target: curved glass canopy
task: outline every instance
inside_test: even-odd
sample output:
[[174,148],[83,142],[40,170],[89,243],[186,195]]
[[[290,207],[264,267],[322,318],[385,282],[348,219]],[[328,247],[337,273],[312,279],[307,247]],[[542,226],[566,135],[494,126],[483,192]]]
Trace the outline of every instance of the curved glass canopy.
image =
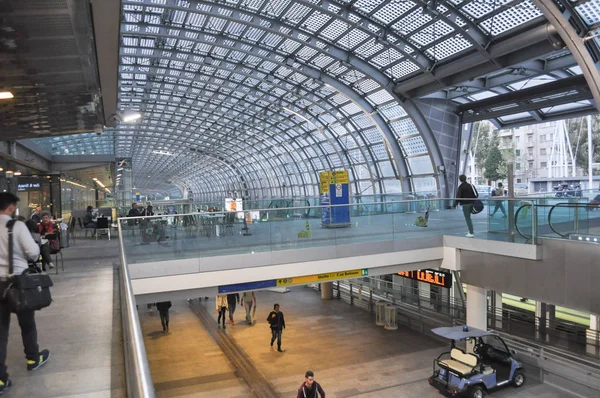
[[[255,199],[262,198],[318,195],[318,172],[333,169],[349,169],[353,194],[374,195],[438,190],[437,167],[431,154],[439,150],[437,140],[414,122],[402,104],[418,86],[437,82],[437,70],[475,56],[499,70],[482,78],[479,86],[465,87],[450,84],[430,95],[414,96],[450,99],[461,104],[532,86],[539,82],[580,74],[575,63],[557,62],[559,70],[545,68],[520,78],[521,68],[504,69],[493,49],[494,45],[548,24],[531,0],[216,0],[122,0],[119,58],[118,103],[120,111],[139,111],[144,117],[135,124],[121,123],[109,131],[117,157],[133,159],[134,183],[139,189],[192,191],[199,201],[219,199],[232,193]],[[597,0],[569,2],[596,31],[600,12]],[[545,65],[569,52],[558,52],[539,61]],[[492,81],[502,82],[495,87],[487,84]]]

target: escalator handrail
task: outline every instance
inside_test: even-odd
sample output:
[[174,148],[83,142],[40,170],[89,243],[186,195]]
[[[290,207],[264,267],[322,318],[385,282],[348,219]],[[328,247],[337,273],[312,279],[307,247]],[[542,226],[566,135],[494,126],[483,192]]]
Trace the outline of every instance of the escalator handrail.
[[566,238],[570,235],[568,234],[563,234],[557,231],[554,227],[552,221],[552,214],[555,208],[560,206],[565,207],[562,205],[566,205],[566,207],[573,207],[578,209],[580,207],[586,207],[587,209],[587,203],[583,206],[577,203],[577,204],[566,202],[561,202],[563,203],[558,203],[553,205],[548,213],[548,224],[552,231],[558,235],[562,238]]

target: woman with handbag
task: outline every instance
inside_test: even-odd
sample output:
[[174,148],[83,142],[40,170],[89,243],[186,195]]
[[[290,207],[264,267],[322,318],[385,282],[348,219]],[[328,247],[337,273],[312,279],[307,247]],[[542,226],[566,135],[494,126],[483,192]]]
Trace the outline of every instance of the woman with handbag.
[[[56,232],[53,225],[48,213],[42,213],[42,220],[38,227],[38,231],[40,235],[41,239],[41,243],[40,250],[42,258],[42,268],[45,273],[48,267],[51,269],[55,268],[55,266],[51,260],[51,256],[52,252],[60,250],[58,242],[56,238]],[[52,239],[48,239],[47,236],[53,237]]]
[[0,300],[0,394],[6,392],[11,386],[6,364],[8,339],[12,311],[16,313],[21,330],[22,339],[27,362],[27,369],[31,371],[36,370],[48,361],[50,354],[48,350],[39,350],[34,309],[23,309],[16,311],[13,291],[17,290],[14,281],[28,269],[28,260],[36,260],[39,255],[39,246],[36,244],[26,226],[23,222],[16,222],[12,219],[16,211],[16,205],[19,199],[16,195],[4,191],[0,196],[0,289],[3,293],[4,299]]

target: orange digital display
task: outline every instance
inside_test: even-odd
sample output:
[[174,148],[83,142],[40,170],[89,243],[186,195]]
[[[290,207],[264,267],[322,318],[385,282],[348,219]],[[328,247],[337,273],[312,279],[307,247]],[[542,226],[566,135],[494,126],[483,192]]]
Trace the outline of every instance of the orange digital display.
[[404,277],[447,288],[450,288],[452,285],[452,274],[447,272],[429,269],[419,270],[399,272],[398,275]]

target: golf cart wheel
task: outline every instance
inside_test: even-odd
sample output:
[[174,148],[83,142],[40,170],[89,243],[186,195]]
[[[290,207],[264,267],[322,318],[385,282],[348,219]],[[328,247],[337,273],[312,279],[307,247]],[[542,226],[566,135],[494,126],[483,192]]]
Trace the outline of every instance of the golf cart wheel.
[[523,372],[519,370],[517,370],[513,378],[513,383],[514,387],[518,388],[522,386],[525,382],[525,376]]
[[480,386],[475,386],[471,389],[469,397],[472,398],[482,398],[485,396],[485,392],[484,389]]

